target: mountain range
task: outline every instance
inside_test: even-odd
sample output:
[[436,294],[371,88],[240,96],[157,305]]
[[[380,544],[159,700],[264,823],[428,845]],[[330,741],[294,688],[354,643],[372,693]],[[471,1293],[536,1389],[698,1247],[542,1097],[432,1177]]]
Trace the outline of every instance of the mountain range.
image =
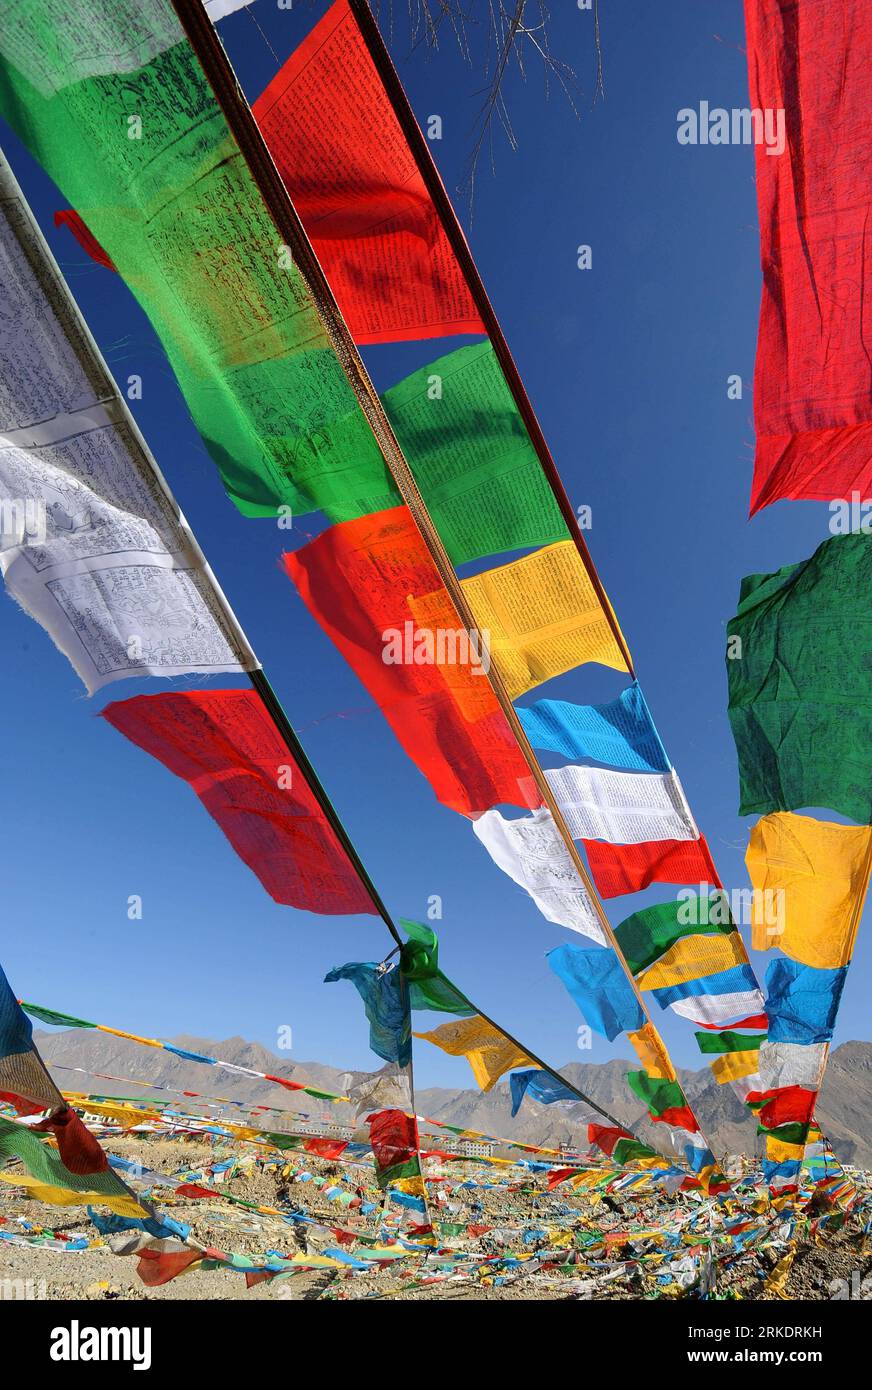
[[[165,1050],[148,1048],[108,1034],[79,1030],[34,1034],[40,1052],[62,1090],[148,1098],[161,1096],[144,1083],[193,1092],[215,1099],[274,1106],[292,1116],[306,1113],[312,1120],[350,1126],[355,1121],[350,1105],[330,1104],[224,1069],[187,1061]],[[417,1114],[508,1139],[556,1148],[563,1142],[585,1149],[587,1122],[603,1119],[583,1102],[545,1106],[526,1098],[513,1120],[508,1082],[506,1078],[485,1095],[475,1089],[426,1088],[416,1091]],[[851,1041],[831,1051],[816,1116],[841,1161],[872,1168],[872,1043]],[[682,1085],[716,1154],[760,1152],[755,1124],[729,1086],[718,1086],[708,1068],[678,1070]],[[343,1095],[365,1072],[342,1071],[315,1061],[297,1062],[240,1037],[212,1040],[184,1035],[170,1040],[175,1046]],[[656,1148],[668,1153],[662,1127],[651,1123],[625,1081],[626,1072],[639,1063],[616,1059],[603,1063],[568,1063],[561,1072],[591,1099]],[[293,1119],[270,1113],[258,1122],[266,1129],[292,1128]],[[168,1096],[191,1110],[203,1105],[198,1099]],[[230,1120],[235,1107],[227,1106],[221,1113]]]

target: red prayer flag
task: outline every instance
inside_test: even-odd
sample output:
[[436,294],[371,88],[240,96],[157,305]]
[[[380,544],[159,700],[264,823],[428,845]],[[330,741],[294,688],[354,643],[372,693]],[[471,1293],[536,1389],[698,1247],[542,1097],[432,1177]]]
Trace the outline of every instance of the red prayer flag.
[[137,1272],[143,1283],[151,1287],[158,1286],[169,1282],[194,1262],[207,1256],[211,1252],[192,1249],[166,1252],[155,1249],[144,1248],[139,1253]]
[[593,840],[583,840],[592,878],[601,897],[610,898],[640,891],[655,881],[681,884],[718,883],[717,873],[704,836],[696,840],[680,841],[657,841],[634,844],[614,844]]
[[238,855],[250,867],[276,902],[321,914],[375,913],[375,908],[309,786],[254,691],[229,689],[162,693],[110,704],[101,714],[110,724],[189,784],[225,834]]
[[634,1137],[627,1131],[618,1127],[606,1126],[590,1122],[588,1126],[588,1143],[596,1146],[608,1156],[612,1155],[615,1147],[620,1139],[630,1139]]
[[649,1113],[649,1118],[656,1123],[663,1123],[671,1127],[682,1128],[694,1133],[699,1132],[699,1125],[691,1109],[687,1106],[676,1106],[667,1108],[659,1115]]
[[57,1143],[60,1158],[70,1173],[82,1176],[106,1171],[109,1167],[108,1159],[99,1143],[86,1127],[74,1110],[68,1106],[64,1111],[50,1116],[30,1127],[35,1131],[53,1134]]
[[446,618],[451,630],[418,627],[409,601],[442,590],[441,580],[408,508],[401,506],[334,525],[306,546],[284,557],[285,566],[304,603],[374,698],[404,749],[430,783],[439,801],[460,813],[477,814],[503,803],[531,809],[541,804],[530,771],[484,673],[475,663],[462,661],[463,643],[447,643],[445,636],[464,630],[452,607]]
[[751,106],[764,112],[783,113],[786,144],[783,153],[767,153],[766,142],[755,145],[756,177],[764,281],[755,371],[754,406],[757,442],[751,514],[779,498],[849,499],[854,490],[864,499],[872,482],[871,307],[866,305],[872,274],[869,83],[872,66],[872,11],[867,0],[745,0]]
[[337,1140],[324,1137],[313,1137],[306,1140],[303,1147],[306,1152],[317,1155],[326,1159],[338,1159],[348,1146],[348,1141]]
[[418,1162],[418,1131],[415,1117],[400,1110],[391,1109],[377,1112],[366,1117],[370,1133],[370,1140],[378,1174],[400,1166]]
[[758,1112],[758,1119],[761,1125],[768,1129],[774,1129],[783,1124],[794,1122],[805,1124],[810,1123],[814,1115],[817,1092],[797,1086],[790,1086],[761,1093],[750,1093],[748,1100],[759,1100],[763,1102]]
[[486,331],[412,152],[346,0],[337,0],[253,105],[253,112],[356,343],[380,343]]
[[67,226],[83,249],[94,262],[112,271],[116,271],[116,267],[106,251],[91,232],[79,214],[74,209],[65,209],[54,212],[54,226]]

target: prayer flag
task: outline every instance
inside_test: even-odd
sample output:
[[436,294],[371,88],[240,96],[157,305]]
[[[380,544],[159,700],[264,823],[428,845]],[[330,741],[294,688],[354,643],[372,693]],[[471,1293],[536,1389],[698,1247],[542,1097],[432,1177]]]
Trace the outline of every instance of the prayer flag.
[[578,1096],[550,1073],[540,1069],[519,1072],[512,1072],[509,1078],[512,1103],[512,1118],[517,1114],[525,1095],[539,1103],[547,1105],[562,1101],[578,1102]]
[[637,976],[637,985],[642,990],[659,990],[719,973],[748,962],[739,932],[733,931],[726,934],[714,936],[687,936],[677,942],[656,962]]
[[694,896],[680,900],[674,900],[644,908],[625,919],[614,931],[619,946],[632,972],[637,974],[653,964],[679,942],[693,935],[707,935],[716,932],[729,935],[734,929],[725,894],[719,892],[706,897]]
[[[595,587],[573,540],[551,544],[523,557],[461,581],[462,588],[489,653],[512,699],[549,679],[588,662],[596,662],[626,672],[626,663]],[[409,604],[420,626],[437,626],[446,620],[446,594],[441,585],[430,594],[410,597]]]
[[718,883],[717,872],[704,837],[700,835],[696,840],[659,840],[634,844],[611,844],[596,840],[583,840],[591,876],[602,898],[608,898],[638,892],[656,882],[681,884]]
[[673,1011],[698,1023],[719,1026],[756,1010],[763,1010],[764,1000],[750,965],[744,961],[739,965],[711,975],[656,989],[654,996],[661,1008],[671,1007]]
[[580,765],[568,765],[563,768],[546,770],[545,775],[558,806],[574,839],[598,839],[625,844],[664,840],[694,840],[699,833],[674,769],[667,773],[633,773]]
[[605,946],[607,939],[591,897],[584,886],[550,812],[545,809],[534,811],[530,816],[511,820],[504,818],[498,810],[492,809],[471,822],[473,831],[499,867],[517,884],[527,892],[546,919],[578,932]]
[[477,634],[468,635],[455,614],[447,628],[423,629],[413,619],[409,595],[431,593],[440,581],[427,548],[407,508],[401,507],[337,525],[284,559],[286,569],[306,606],[378,704],[405,751],[428,780],[440,802],[468,815],[504,803],[526,807],[540,804],[530,771],[486,678]]
[[730,720],[740,762],[740,815],[822,806],[866,825],[872,822],[872,780],[869,749],[872,744],[872,698],[869,681],[869,652],[872,648],[872,614],[866,597],[872,589],[872,535],[859,533],[827,539],[809,559],[768,574],[748,575],[742,582],[738,613],[730,623],[727,651]]
[[530,1059],[513,1042],[478,1015],[456,1022],[448,1022],[429,1032],[414,1033],[414,1036],[429,1041],[450,1055],[465,1056],[469,1062],[479,1088],[485,1092],[489,1091],[506,1071],[516,1067],[533,1065]]
[[162,693],[110,704],[101,717],[191,786],[237,852],[277,902],[321,914],[374,913],[376,909],[312,791],[254,690],[212,690]]
[[237,672],[255,667],[256,660],[227,618],[210,575],[140,433],[92,340],[5,159],[0,153],[0,282],[3,288],[4,341],[1,348],[0,495],[4,500],[0,529],[0,564],[9,594],[34,618],[69,660],[90,693],[127,676]]
[[761,127],[755,149],[763,286],[754,386],[754,409],[757,443],[751,508],[754,512],[780,498],[836,499],[867,498],[872,480],[872,403],[869,391],[869,288],[871,268],[868,231],[872,202],[868,172],[868,74],[872,66],[872,18],[866,0],[745,0],[751,104]]
[[357,343],[378,343],[485,331],[431,196],[346,0],[337,0],[294,52],[254,104],[253,112]]
[[752,946],[761,951],[777,946],[795,961],[817,968],[841,967],[850,961],[867,886],[872,855],[872,827],[843,825],[778,811],[762,818],[752,829],[745,862],[755,891],[752,903]]
[[634,992],[621,963],[614,951],[600,948],[583,948],[568,944],[564,944],[546,953],[548,964],[566,988],[590,1027],[612,1041],[621,1033],[642,1028],[645,1022],[645,1014]]
[[554,700],[541,700],[526,708],[518,707],[517,712],[531,745],[561,754],[571,759],[588,759],[628,771],[668,773],[670,765],[639,684],[635,681],[617,699],[605,704],[589,706]]
[[831,1038],[848,967],[833,969],[818,969],[803,965],[788,958],[775,958],[768,966],[765,979],[768,992],[767,1011],[769,1018],[769,1038],[774,1042],[789,1042],[805,1044],[827,1041]]
[[411,1062],[411,1017],[408,993],[399,970],[395,968],[382,971],[376,963],[351,962],[333,969],[325,976],[325,982],[335,982],[342,979],[350,980],[360,995],[370,1027],[370,1048],[384,1060],[405,1067]]

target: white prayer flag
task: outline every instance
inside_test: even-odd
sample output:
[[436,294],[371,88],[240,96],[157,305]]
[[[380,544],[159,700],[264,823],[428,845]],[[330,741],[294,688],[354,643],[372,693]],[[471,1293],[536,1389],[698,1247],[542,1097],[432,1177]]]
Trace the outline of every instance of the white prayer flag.
[[667,773],[636,773],[571,764],[558,769],[546,770],[545,775],[562,814],[574,839],[602,840],[617,844],[633,844],[653,841],[697,839],[699,834],[674,769]]
[[500,868],[529,894],[547,920],[572,929],[603,945],[608,943],[596,911],[550,813],[543,808],[530,815],[509,821],[493,808],[473,821],[474,832]]
[[786,1087],[797,1086],[812,1090],[819,1089],[826,1061],[827,1043],[805,1044],[766,1041],[761,1044],[759,1052],[759,1070],[763,1090],[767,1091]]
[[92,693],[120,677],[238,672],[255,668],[257,661],[223,605],[220,592],[80,316],[6,162],[0,154],[0,314],[5,328],[0,353],[0,566],[9,592],[47,631]]

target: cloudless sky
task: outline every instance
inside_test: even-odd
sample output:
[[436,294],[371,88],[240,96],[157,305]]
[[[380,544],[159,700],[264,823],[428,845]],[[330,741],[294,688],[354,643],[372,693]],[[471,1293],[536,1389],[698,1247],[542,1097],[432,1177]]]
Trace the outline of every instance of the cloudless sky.
[[[495,173],[482,159],[471,226],[466,198],[455,198],[483,276],[574,505],[592,506],[590,547],[630,646],[654,718],[727,887],[747,886],[743,855],[752,818],[739,819],[736,760],[726,712],[724,624],[735,610],[741,576],[803,559],[828,535],[825,504],[787,502],[746,521],[753,452],[752,381],[760,283],[752,148],[678,145],[676,114],[681,107],[748,105],[741,5],[723,0],[672,0],[667,6],[600,0],[606,98],[593,106],[593,18],[568,0],[556,0],[551,47],[578,73],[578,119],[556,87],[546,100],[540,65],[530,56],[526,84],[512,70],[505,92],[519,145],[515,153],[495,131]],[[18,994],[52,1007],[154,1037],[243,1035],[275,1048],[280,1027],[292,1026],[295,1058],[374,1070],[363,1012],[350,984],[322,985],[326,970],[347,960],[379,960],[393,945],[378,918],[323,918],[274,905],[187,787],[94,716],[108,701],[168,687],[158,681],[122,681],[92,701],[42,630],[5,597],[0,603],[5,803],[2,961]],[[118,278],[91,263],[51,215],[66,203],[4,126],[2,144],[116,377],[143,376],[143,399],[131,407],[382,895],[395,916],[424,918],[431,894],[442,897],[441,964],[469,996],[554,1064],[631,1055],[626,1043],[576,1049],[577,1010],[543,960],[546,949],[577,936],[549,923],[490,860],[463,818],[440,806],[353,674],[308,614],[279,566],[280,554],[323,528],[319,518],[302,518],[292,533],[241,516],[226,497],[147,322]],[[479,56],[467,67],[447,30],[436,53],[410,49],[404,1],[396,0],[392,52],[420,122],[441,114],[444,137],[431,146],[450,193],[463,179],[484,84]],[[321,0],[286,11],[262,0],[220,28],[251,101],[283,61],[328,6]],[[379,390],[469,338],[364,349]],[[870,1037],[864,995],[871,950],[861,931],[834,1041]],[[625,681],[605,668],[586,666],[531,693],[588,703],[614,697]],[[415,1048],[417,1085],[471,1085],[467,1064],[422,1043]],[[676,1062],[701,1066],[690,1024],[653,1008]],[[607,905],[612,922],[675,891],[662,886]],[[745,382],[742,401],[727,399],[727,377],[737,372]],[[143,896],[143,920],[126,918],[131,893]],[[592,246],[592,270],[577,269],[579,244]]]

